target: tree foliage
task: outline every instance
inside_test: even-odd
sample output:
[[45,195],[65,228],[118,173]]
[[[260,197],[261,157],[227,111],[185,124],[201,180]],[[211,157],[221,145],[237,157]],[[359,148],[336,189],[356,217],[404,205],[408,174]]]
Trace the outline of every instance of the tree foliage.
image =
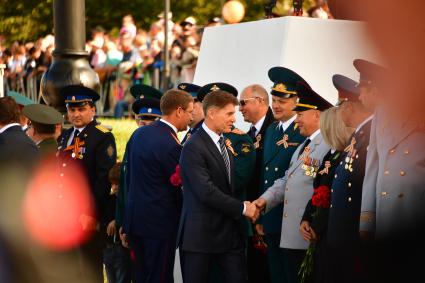
[[[0,34],[6,35],[8,43],[17,40],[24,42],[34,40],[53,31],[53,0],[0,0]],[[108,30],[120,27],[122,18],[125,14],[131,14],[135,19],[137,26],[145,29],[149,29],[150,24],[157,20],[159,15],[163,9],[164,1],[158,0],[116,0],[112,1],[96,0],[86,0],[86,7],[87,35],[89,35],[91,29],[99,25]],[[211,18],[216,16],[220,17],[222,0],[170,0],[171,8],[173,15],[173,21],[178,22],[189,16],[194,16],[200,25],[204,24]],[[258,20],[264,18],[264,6],[269,0],[239,0],[244,4],[246,11],[244,21],[249,21]],[[277,2],[287,2],[287,7],[291,6],[292,0],[280,0]],[[313,0],[305,0],[308,6]]]

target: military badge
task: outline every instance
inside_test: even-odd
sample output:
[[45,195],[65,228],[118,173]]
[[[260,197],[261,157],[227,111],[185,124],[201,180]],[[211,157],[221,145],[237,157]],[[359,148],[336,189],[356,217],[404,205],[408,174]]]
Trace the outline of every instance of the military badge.
[[260,133],[257,137],[256,135],[256,143],[255,141],[254,146],[257,150],[260,146],[260,144],[259,144],[261,140],[261,135]]
[[288,139],[289,139],[287,134],[285,134],[282,138],[282,139],[277,142],[276,143],[277,146],[279,146],[283,144],[283,145],[285,149],[288,148]]
[[330,161],[326,161],[324,165],[326,167],[323,170],[319,171],[319,173],[320,175],[329,174],[329,168],[331,167],[331,163]]
[[307,146],[300,157],[303,161],[303,165],[300,167],[305,171],[305,175],[307,176],[314,177],[312,178],[316,177],[319,164],[320,164],[319,160],[315,159],[310,157],[310,152],[311,150],[309,146]]
[[85,149],[86,148],[82,147],[85,143],[84,141],[80,141],[80,138],[76,137],[74,140],[74,143],[69,146],[65,148],[65,151],[72,151],[71,156],[74,159],[78,158],[79,159],[83,159],[83,154],[85,153]]
[[351,140],[350,145],[347,146],[344,150],[344,152],[347,152],[347,155],[345,159],[345,164],[344,168],[350,172],[353,172],[353,169],[352,164],[354,160],[354,158],[358,158],[357,151],[354,146],[355,146],[356,142],[356,139],[353,137]]
[[114,151],[115,151],[112,145],[109,145],[107,149],[107,153],[110,158],[114,155]]
[[244,143],[242,145],[241,151],[244,153],[249,153],[251,151],[250,148],[250,144]]
[[234,156],[237,156],[237,154],[232,146],[232,144],[230,140],[231,139],[226,139],[225,142],[226,146],[231,152]]

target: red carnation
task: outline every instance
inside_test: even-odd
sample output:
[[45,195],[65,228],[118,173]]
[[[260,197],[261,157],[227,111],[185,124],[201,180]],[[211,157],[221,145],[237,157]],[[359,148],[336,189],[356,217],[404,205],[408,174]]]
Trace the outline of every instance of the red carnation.
[[330,206],[330,188],[327,186],[319,186],[318,188],[314,189],[314,193],[312,199],[312,204],[317,207],[324,208],[329,208]]
[[178,165],[177,164],[175,172],[171,175],[170,180],[170,181],[172,184],[173,185],[179,187],[177,186],[181,186],[182,182],[180,174],[180,166]]

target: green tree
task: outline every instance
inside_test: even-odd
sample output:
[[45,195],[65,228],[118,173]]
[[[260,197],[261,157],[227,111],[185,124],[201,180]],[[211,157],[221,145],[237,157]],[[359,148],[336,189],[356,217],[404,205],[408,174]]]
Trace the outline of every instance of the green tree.
[[[0,34],[6,35],[8,43],[17,40],[25,42],[35,40],[40,37],[53,32],[53,0],[0,0]],[[108,30],[121,27],[122,17],[127,14],[131,14],[135,19],[137,26],[145,29],[149,29],[150,24],[157,20],[159,15],[163,9],[163,1],[159,0],[132,0],[134,1],[122,0],[106,1],[100,0],[86,0],[86,33],[89,38],[91,29],[99,25]],[[178,22],[189,16],[194,16],[200,25],[204,24],[211,18],[216,16],[221,17],[221,0],[170,0],[173,14],[173,21]],[[250,21],[264,19],[264,6],[269,0],[239,0],[244,4],[246,12],[243,21]],[[279,0],[278,2],[284,3],[286,7],[290,7],[293,0]],[[312,4],[313,0],[304,0],[306,9]]]

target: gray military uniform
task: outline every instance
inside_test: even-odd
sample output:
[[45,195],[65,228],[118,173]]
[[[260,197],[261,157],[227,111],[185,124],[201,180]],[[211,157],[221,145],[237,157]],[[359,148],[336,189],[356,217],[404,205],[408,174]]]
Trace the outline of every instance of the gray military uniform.
[[324,141],[320,133],[312,139],[309,145],[309,156],[311,160],[311,166],[306,166],[304,160],[302,153],[299,159],[300,150],[303,148],[304,143],[300,145],[294,153],[292,157],[290,165],[283,178],[277,180],[261,197],[265,199],[267,203],[266,208],[266,213],[282,202],[284,202],[284,209],[283,214],[280,247],[290,249],[307,249],[309,243],[303,239],[299,232],[299,227],[307,202],[311,199],[313,192],[313,181],[315,173],[311,174],[311,167],[314,167],[316,171],[321,164],[324,157],[330,149],[330,148]]
[[410,121],[391,121],[385,117],[382,112],[377,111],[372,123],[371,134],[366,163],[366,172],[364,180],[360,221],[360,231],[375,232],[377,239],[393,235],[407,227],[423,226],[423,218],[425,195],[425,153],[423,147],[425,140],[425,127],[419,123]]

